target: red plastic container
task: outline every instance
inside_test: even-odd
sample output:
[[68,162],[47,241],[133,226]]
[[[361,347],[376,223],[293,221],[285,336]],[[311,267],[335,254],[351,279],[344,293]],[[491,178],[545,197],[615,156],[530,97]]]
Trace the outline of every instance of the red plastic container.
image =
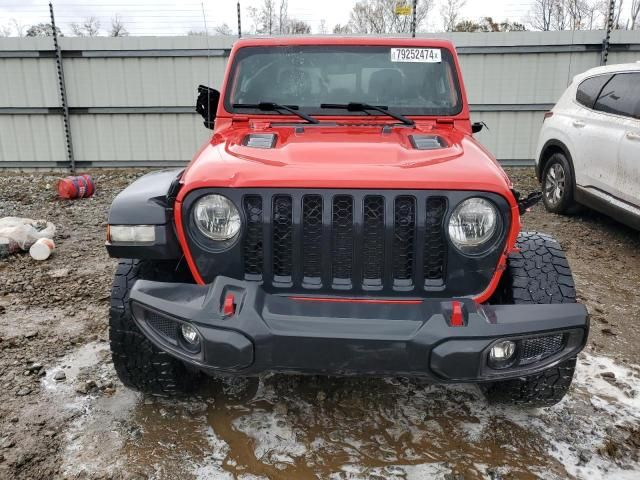
[[70,176],[58,181],[57,189],[60,197],[65,199],[86,198],[92,196],[95,192],[95,185],[92,179],[89,175],[84,174],[79,176]]

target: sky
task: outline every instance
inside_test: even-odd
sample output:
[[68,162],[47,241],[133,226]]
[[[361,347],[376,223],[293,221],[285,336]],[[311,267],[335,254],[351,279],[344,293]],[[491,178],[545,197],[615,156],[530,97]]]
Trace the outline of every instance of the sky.
[[[71,34],[70,24],[94,15],[100,22],[103,30],[107,30],[115,14],[120,17],[131,35],[182,35],[190,30],[205,31],[205,22],[210,32],[214,26],[226,23],[236,32],[237,26],[237,0],[54,0],[54,9],[56,13],[56,22],[65,34]],[[309,23],[313,33],[318,33],[323,19],[330,32],[335,24],[344,24],[348,22],[350,12],[357,0],[288,0],[288,15]],[[526,23],[533,0],[468,0],[461,11],[461,19],[477,19],[489,15],[499,21],[506,19]],[[8,26],[15,31],[16,24],[24,29],[30,25],[49,21],[47,0],[0,0],[0,28]],[[243,31],[249,29],[252,23],[248,13],[248,7],[259,7],[263,0],[241,0]],[[440,13],[440,3],[444,0],[434,0],[436,4],[428,22],[430,30],[442,30],[442,21]]]

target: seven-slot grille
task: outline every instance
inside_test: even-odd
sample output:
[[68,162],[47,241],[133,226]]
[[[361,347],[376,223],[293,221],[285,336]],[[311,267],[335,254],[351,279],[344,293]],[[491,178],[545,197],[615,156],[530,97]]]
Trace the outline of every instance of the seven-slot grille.
[[440,291],[444,288],[447,250],[443,224],[447,208],[447,198],[442,196],[427,196],[419,199],[411,195],[393,194],[386,192],[354,195],[325,192],[292,196],[286,193],[267,195],[252,194],[244,196],[242,203],[246,224],[242,247],[245,278],[264,281],[266,285],[307,289],[352,290],[375,291],[388,289],[400,292],[422,290]]

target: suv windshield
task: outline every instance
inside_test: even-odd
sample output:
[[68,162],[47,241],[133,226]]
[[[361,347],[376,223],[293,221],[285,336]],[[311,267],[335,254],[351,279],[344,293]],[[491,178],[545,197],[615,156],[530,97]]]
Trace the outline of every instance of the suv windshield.
[[[321,108],[321,104],[339,104],[358,103],[383,106],[389,110],[402,115],[456,115],[461,111],[462,105],[455,65],[451,54],[447,49],[381,46],[306,45],[302,46],[274,46],[246,47],[239,49],[235,57],[225,97],[225,109],[230,112],[246,113],[247,109],[235,109],[234,104],[258,104],[262,102],[271,102],[284,105],[295,105],[304,112],[316,115],[381,115],[374,111]],[[267,113],[256,108],[253,113]]]

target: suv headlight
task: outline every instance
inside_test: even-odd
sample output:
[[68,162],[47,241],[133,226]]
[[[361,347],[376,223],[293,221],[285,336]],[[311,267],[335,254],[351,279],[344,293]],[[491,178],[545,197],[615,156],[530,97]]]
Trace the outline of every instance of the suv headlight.
[[238,210],[231,200],[222,195],[214,194],[203,196],[198,200],[194,208],[194,220],[197,227],[204,236],[216,241],[225,241],[233,238],[239,233],[241,226],[241,221],[240,214]]
[[449,220],[448,228],[449,236],[454,245],[464,253],[474,254],[482,252],[494,238],[499,225],[499,217],[497,209],[491,201],[478,197],[474,197],[461,202],[454,210]]

